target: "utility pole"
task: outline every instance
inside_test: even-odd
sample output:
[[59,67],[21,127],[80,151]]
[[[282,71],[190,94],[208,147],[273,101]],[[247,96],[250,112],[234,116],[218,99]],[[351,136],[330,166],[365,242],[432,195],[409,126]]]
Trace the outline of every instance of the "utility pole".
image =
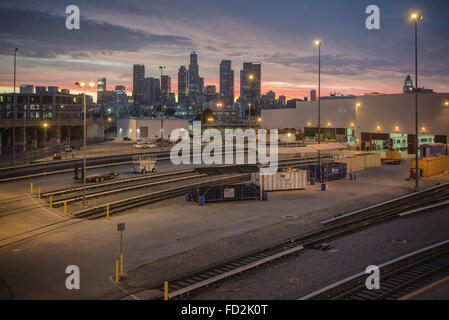
[[164,130],[163,123],[164,113],[163,106],[164,98],[163,100],[164,93],[162,89],[162,83],[163,69],[167,68],[165,67],[167,66],[159,66],[159,67],[161,71],[160,84],[161,98],[160,96],[161,110],[161,114],[160,112],[161,120],[161,129],[160,133],[161,137],[161,143],[163,140]]
[[423,19],[419,14],[415,13],[410,16],[415,21],[415,147],[415,192],[419,191],[419,139],[418,118],[418,61],[418,52],[417,48],[418,28],[418,22]]
[[16,146],[15,139],[16,120],[17,116],[17,108],[16,89],[16,56],[18,49],[19,48],[15,48],[14,55],[14,76],[13,95],[13,109],[14,107],[13,114],[13,123],[12,146],[13,150],[12,157],[12,161],[11,165],[14,166],[15,162],[15,144]]

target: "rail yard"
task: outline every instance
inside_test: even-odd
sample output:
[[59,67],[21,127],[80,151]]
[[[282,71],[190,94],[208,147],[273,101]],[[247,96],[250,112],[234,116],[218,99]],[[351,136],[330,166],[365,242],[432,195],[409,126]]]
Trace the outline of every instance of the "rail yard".
[[[449,222],[444,213],[449,206],[449,176],[445,173],[422,179],[420,192],[409,191],[414,179],[409,179],[410,161],[404,160],[399,164],[380,163],[362,171],[355,172],[360,157],[332,151],[320,155],[321,165],[327,166],[320,179],[316,174],[317,157],[297,154],[279,157],[277,174],[269,177],[258,174],[261,165],[173,165],[170,160],[170,151],[150,151],[88,158],[86,173],[90,179],[84,188],[82,180],[82,164],[79,159],[47,161],[1,169],[0,230],[1,270],[3,277],[2,299],[36,298],[153,300],[169,299],[408,299],[421,289],[445,279],[447,271],[444,254],[435,253],[434,243],[446,241],[444,228]],[[361,238],[368,247],[379,241],[387,246],[403,244],[382,258],[376,253],[370,258],[380,267],[382,290],[373,292],[365,288],[366,272],[358,272],[364,266],[356,263],[329,273],[309,276],[318,255],[337,256],[342,252],[339,243],[353,237]],[[435,218],[440,226],[424,241],[432,250],[430,257],[443,261],[436,265],[412,239],[423,235],[414,231],[404,235],[401,231],[388,242],[383,234],[369,238],[364,234],[395,224],[412,229],[425,216],[427,225]],[[78,265],[83,272],[83,290],[76,292],[66,290],[56,283],[64,281],[65,275],[62,271],[66,265]],[[297,264],[301,274],[291,269],[287,289],[268,290],[275,278],[282,283],[285,271],[278,271]],[[142,159],[142,155],[151,155],[153,170],[136,170],[136,156]],[[29,286],[30,268],[45,275],[38,280],[38,291]],[[122,245],[119,240],[116,225],[126,223]],[[274,279],[262,278],[277,269]],[[430,263],[437,271],[428,270],[425,263]],[[421,259],[414,259],[413,249]],[[408,260],[411,264],[399,258],[401,254]],[[370,259],[364,255],[359,261]]]

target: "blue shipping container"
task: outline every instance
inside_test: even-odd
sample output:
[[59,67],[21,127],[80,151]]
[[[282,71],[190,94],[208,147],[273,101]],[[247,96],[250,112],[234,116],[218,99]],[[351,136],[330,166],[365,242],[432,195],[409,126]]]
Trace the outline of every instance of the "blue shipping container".
[[331,164],[322,164],[321,167],[317,164],[309,165],[308,169],[312,178],[316,180],[323,181],[328,181],[332,180],[345,179],[347,174],[347,165],[344,163],[333,163]]

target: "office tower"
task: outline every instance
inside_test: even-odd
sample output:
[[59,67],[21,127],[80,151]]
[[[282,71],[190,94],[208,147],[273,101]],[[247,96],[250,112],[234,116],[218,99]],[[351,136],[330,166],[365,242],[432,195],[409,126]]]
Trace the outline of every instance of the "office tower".
[[168,96],[171,91],[171,78],[167,75],[162,75],[161,80],[161,100],[162,104],[166,104],[168,100]]
[[159,105],[160,103],[161,94],[160,85],[160,81],[158,77],[146,77],[143,82],[144,83],[143,90],[144,88],[143,94],[144,98],[143,103],[153,106]]
[[213,100],[216,98],[216,86],[214,85],[210,85],[206,86],[206,93],[205,91],[206,98],[206,102]]
[[231,106],[234,101],[234,73],[231,67],[231,60],[222,60],[220,64],[220,93],[224,100],[225,106]]
[[51,94],[57,94],[59,90],[60,89],[56,86],[48,86],[48,93]]
[[196,52],[192,52],[190,56],[189,73],[189,95],[191,99],[195,100],[195,97],[199,95],[201,91],[202,92],[199,73],[199,67],[197,61],[197,54]]
[[133,99],[135,104],[140,104],[144,102],[143,93],[144,82],[145,76],[145,68],[143,64],[134,64],[133,67]]
[[316,101],[316,96],[317,98],[316,93],[316,89],[315,91],[314,89],[310,91],[310,101]]
[[261,87],[261,62],[244,62],[243,65],[243,69],[240,74],[241,85],[240,92],[240,98],[241,98],[249,102],[255,102],[260,99]]
[[282,106],[286,105],[286,96],[282,95],[280,95],[278,100],[280,105]]
[[182,65],[179,69],[178,74],[178,102],[186,102],[188,85],[188,71],[186,67]]
[[407,93],[412,92],[414,91],[414,87],[412,79],[410,75],[407,75],[407,76],[404,82],[403,89],[403,93]]
[[47,88],[44,86],[36,86],[35,89],[35,93],[38,94],[45,94],[47,92]]
[[97,81],[97,95],[98,93],[99,92],[106,91],[106,78],[99,78]]
[[20,85],[20,93],[23,94],[33,94],[34,89],[34,85]]
[[274,104],[275,100],[275,95],[276,97],[275,91],[274,93],[271,89],[266,95],[267,95],[267,99],[269,104]]

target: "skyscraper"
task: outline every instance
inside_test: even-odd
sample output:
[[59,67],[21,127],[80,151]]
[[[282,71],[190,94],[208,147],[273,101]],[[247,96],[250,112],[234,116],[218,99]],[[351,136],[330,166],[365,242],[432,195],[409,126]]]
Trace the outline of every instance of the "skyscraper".
[[186,102],[188,85],[188,71],[186,67],[182,65],[179,69],[178,74],[178,101],[181,102]]
[[99,78],[97,81],[97,93],[99,92],[106,91],[106,78]]
[[414,87],[412,79],[410,75],[407,75],[407,76],[404,82],[403,89],[403,93],[408,93],[414,91]]
[[234,101],[234,73],[231,67],[231,60],[222,60],[220,64],[220,93],[223,98],[224,102],[226,106],[230,106]]
[[245,100],[251,103],[251,102],[255,103],[259,100],[261,91],[261,62],[244,62],[243,65],[243,70],[241,70],[240,75],[241,86],[240,89],[240,98]]
[[158,77],[148,77],[144,79],[143,93],[144,101],[143,103],[153,106],[160,104],[161,93],[160,86],[160,81]]
[[145,75],[145,68],[143,64],[134,64],[133,67],[133,99],[135,104],[139,104],[144,103],[143,91]]
[[168,96],[171,91],[171,78],[167,75],[162,75],[161,80],[161,99],[162,104],[166,104],[168,100]]
[[196,52],[192,52],[190,56],[189,73],[189,96],[193,101],[202,91],[200,82],[199,69],[199,68],[197,60],[197,54]]
[[316,101],[317,96],[316,93],[316,89],[315,91],[314,89],[310,91],[310,101]]

